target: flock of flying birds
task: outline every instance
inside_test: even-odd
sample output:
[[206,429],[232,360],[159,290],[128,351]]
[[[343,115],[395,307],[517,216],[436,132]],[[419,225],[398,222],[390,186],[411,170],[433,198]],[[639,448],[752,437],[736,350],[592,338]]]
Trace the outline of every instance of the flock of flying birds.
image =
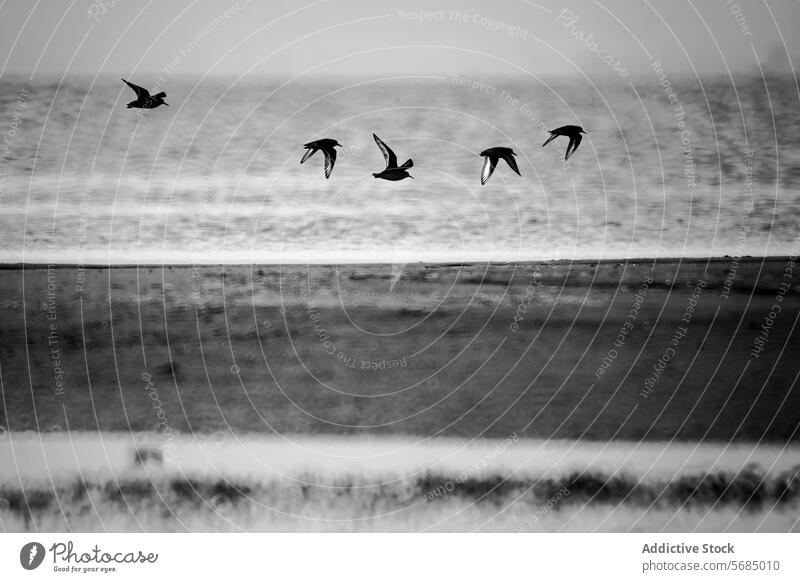
[[[396,154],[373,132],[373,137],[384,158],[386,165],[384,171],[373,173],[373,177],[391,181],[397,181],[413,177],[407,171],[413,167],[413,161],[409,159],[399,166]],[[521,175],[514,157],[515,153],[510,147],[491,147],[479,153],[485,159],[481,174],[481,185],[485,184],[493,173],[499,161],[503,159],[517,175]],[[343,147],[336,139],[324,138],[304,144],[306,151],[300,161],[301,165],[319,150],[324,154],[324,171],[326,179],[330,178],[337,156],[336,147]],[[559,136],[569,137],[569,142],[565,156],[565,162],[576,151],[582,140],[582,135],[587,133],[580,126],[567,125],[549,131],[550,137],[544,142],[543,147]],[[153,109],[163,105],[170,105],[164,101],[167,93],[161,92],[151,96],[147,90],[123,79],[128,86],[136,92],[137,98],[126,105],[130,108]]]

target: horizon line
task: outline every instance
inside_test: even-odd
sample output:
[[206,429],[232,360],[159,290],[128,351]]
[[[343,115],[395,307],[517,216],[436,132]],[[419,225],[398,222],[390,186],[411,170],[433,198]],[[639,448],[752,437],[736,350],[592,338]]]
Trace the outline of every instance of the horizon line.
[[[629,263],[659,262],[664,263],[675,263],[728,262],[732,261],[753,263],[784,261],[795,258],[791,255],[749,255],[737,257],[729,255],[715,256],[621,257],[616,258],[612,257],[594,258],[589,257],[506,260],[502,259],[494,260],[478,259],[474,260],[404,261],[400,264],[406,266],[417,265],[447,267],[481,264],[500,266],[552,263],[591,264]],[[285,262],[202,262],[188,263],[184,262],[174,263],[166,262],[156,263],[152,262],[132,263],[121,262],[117,263],[41,262],[0,262],[0,270],[37,269],[60,269],[77,268],[92,269],[115,268],[151,268],[168,267],[172,268],[217,267],[257,267],[326,266],[337,267],[394,266],[398,262],[369,260],[361,261],[350,261],[340,263],[327,261]]]

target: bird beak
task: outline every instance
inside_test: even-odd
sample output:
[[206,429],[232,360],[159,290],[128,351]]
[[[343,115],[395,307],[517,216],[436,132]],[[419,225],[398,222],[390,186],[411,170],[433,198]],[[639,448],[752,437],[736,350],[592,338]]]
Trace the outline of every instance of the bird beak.
[[165,102],[164,101],[164,105],[169,106],[169,104]]

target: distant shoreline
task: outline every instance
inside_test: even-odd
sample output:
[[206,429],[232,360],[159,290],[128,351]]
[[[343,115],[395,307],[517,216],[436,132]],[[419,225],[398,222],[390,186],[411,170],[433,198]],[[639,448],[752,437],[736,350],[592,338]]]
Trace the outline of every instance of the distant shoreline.
[[662,264],[684,263],[686,264],[731,262],[735,260],[741,263],[767,263],[794,260],[798,258],[789,255],[750,256],[738,257],[725,255],[712,257],[658,257],[610,258],[594,259],[590,258],[507,261],[503,260],[493,261],[480,260],[470,261],[420,261],[416,262],[394,261],[379,262],[373,261],[358,262],[352,261],[339,263],[331,262],[259,262],[247,263],[239,262],[223,263],[215,262],[187,263],[183,262],[177,263],[116,263],[112,264],[94,263],[52,263],[30,262],[0,263],[0,270],[10,270],[27,269],[31,270],[52,268],[59,269],[82,268],[86,269],[127,268],[190,268],[197,265],[205,268],[212,267],[227,267],[238,268],[250,266],[267,267],[303,267],[307,266],[376,267],[397,264],[437,267],[452,267],[481,265],[504,266],[557,265],[571,264],[580,265],[599,265],[652,262]]

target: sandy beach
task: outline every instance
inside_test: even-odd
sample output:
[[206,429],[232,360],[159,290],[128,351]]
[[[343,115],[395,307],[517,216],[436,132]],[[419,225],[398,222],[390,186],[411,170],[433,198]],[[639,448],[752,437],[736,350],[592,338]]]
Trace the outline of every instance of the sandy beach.
[[161,433],[366,434],[467,437],[615,440],[755,442],[785,443],[797,440],[800,393],[797,389],[800,297],[794,263],[790,258],[734,259],[728,257],[710,260],[563,261],[523,264],[294,265],[87,267],[77,265],[7,266],[0,269],[0,348],[2,384],[0,423],[5,431],[156,431]]

